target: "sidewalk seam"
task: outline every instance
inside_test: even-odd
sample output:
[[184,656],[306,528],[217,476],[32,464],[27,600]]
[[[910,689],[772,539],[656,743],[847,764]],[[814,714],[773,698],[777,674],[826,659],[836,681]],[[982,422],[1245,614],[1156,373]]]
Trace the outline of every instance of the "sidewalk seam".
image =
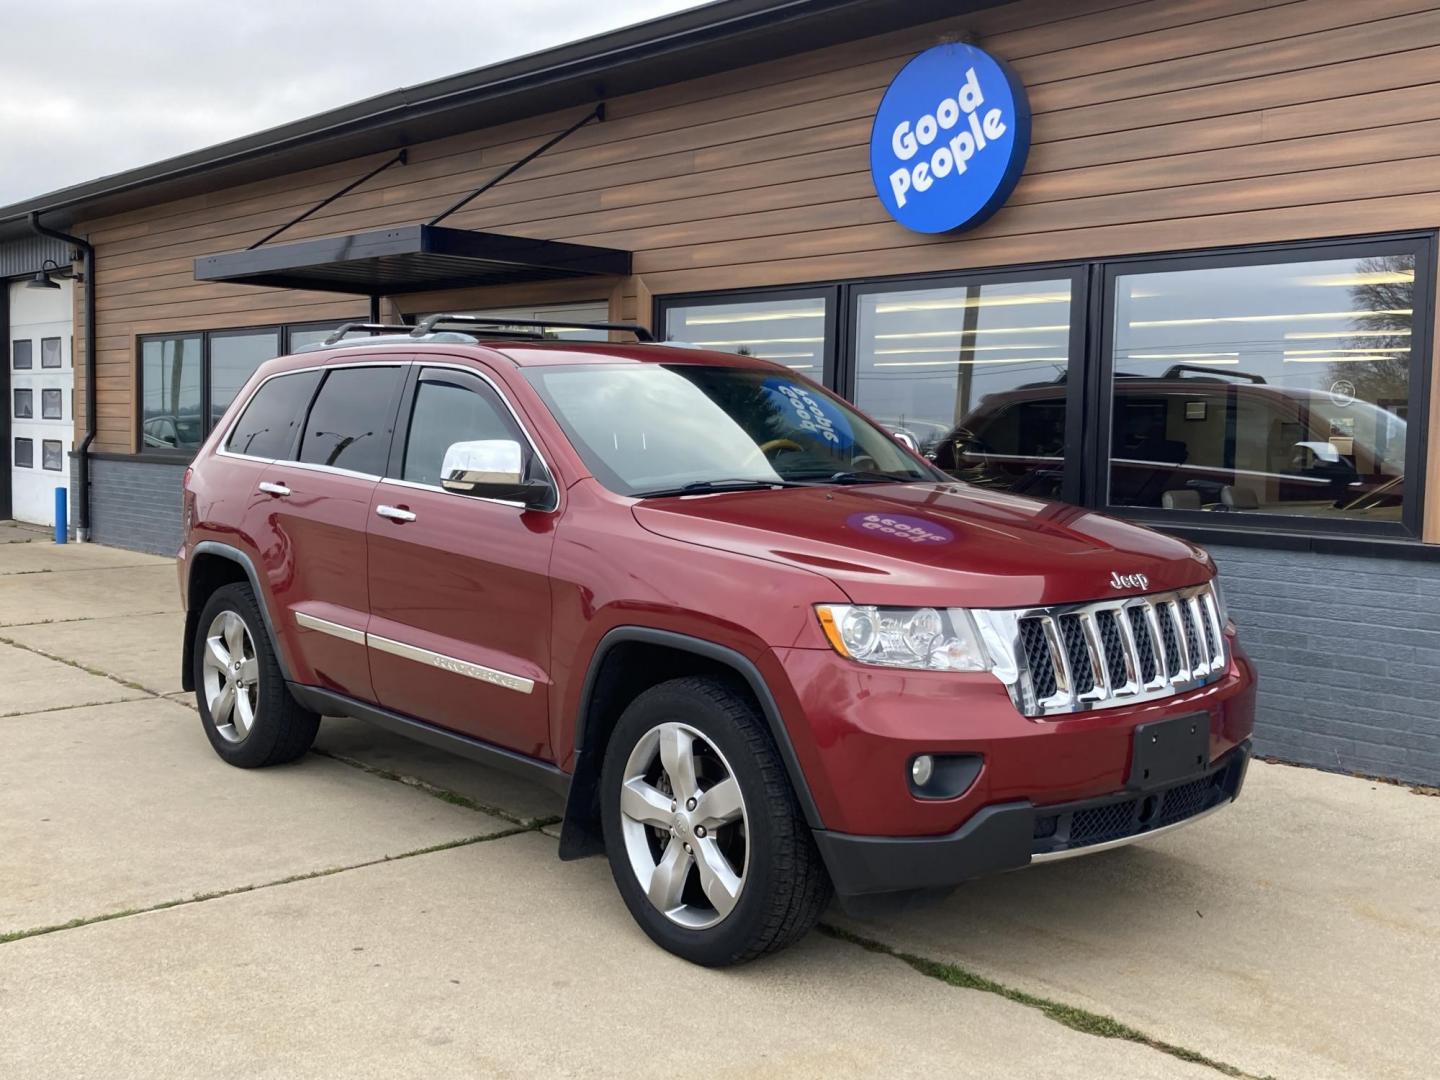
[[515,827],[510,829],[453,840],[393,855],[386,855],[356,863],[297,874],[270,881],[233,887],[160,902],[155,904],[70,920],[66,922],[0,934],[0,946],[12,942],[114,920],[201,903],[222,898],[334,875],[448,850],[535,832],[537,828]]
[[377,777],[402,784],[445,802],[500,818],[527,829],[538,829],[559,823],[562,819],[557,815],[536,818],[519,816],[501,807],[483,803],[453,790],[431,783],[420,778],[399,773],[340,754],[312,747],[310,752],[314,754],[360,770]]
[[17,641],[0,632],[0,643],[22,650],[108,680],[130,689],[138,691],[156,698],[163,698],[164,695],[138,683],[77,661],[56,655],[39,648]]
[[815,930],[822,935],[901,961],[922,975],[955,987],[994,994],[1020,1005],[1037,1010],[1055,1022],[1083,1034],[1135,1043],[1189,1063],[1208,1067],[1236,1080],[1275,1080],[1271,1075],[1258,1076],[1193,1050],[1157,1039],[1111,1017],[1028,993],[969,971],[957,965],[912,954],[882,942],[827,923],[820,923]]

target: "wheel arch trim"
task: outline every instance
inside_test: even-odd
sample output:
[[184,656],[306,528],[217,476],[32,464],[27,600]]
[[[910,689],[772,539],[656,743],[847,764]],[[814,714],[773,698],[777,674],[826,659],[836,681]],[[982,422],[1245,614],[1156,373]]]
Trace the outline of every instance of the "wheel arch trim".
[[287,682],[292,681],[291,667],[285,654],[284,646],[270,612],[267,595],[261,585],[259,575],[251,558],[243,550],[215,541],[207,540],[196,543],[189,554],[186,587],[186,630],[182,653],[182,685],[187,689],[193,688],[194,626],[192,622],[199,617],[199,608],[191,602],[197,558],[202,555],[215,556],[235,563],[241,567],[254,594],[278,663]]
[[587,803],[598,783],[599,755],[586,743],[590,735],[591,711],[596,684],[608,655],[617,645],[637,643],[666,647],[712,660],[730,669],[740,676],[754,695],[779,752],[806,823],[814,830],[824,826],[776,699],[763,674],[752,660],[729,646],[672,631],[636,625],[615,626],[602,637],[591,656],[582,685],[574,735],[575,768],[562,831],[561,858],[573,858],[596,852],[593,842],[587,843],[584,820],[589,811]]

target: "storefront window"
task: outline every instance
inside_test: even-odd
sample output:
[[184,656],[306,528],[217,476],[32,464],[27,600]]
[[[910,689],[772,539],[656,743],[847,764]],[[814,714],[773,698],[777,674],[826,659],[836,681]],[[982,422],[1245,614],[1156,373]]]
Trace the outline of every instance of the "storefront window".
[[262,362],[280,355],[280,331],[273,329],[216,332],[209,334],[211,424],[217,422],[240,389]]
[[1115,274],[1110,372],[1109,505],[1295,516],[1399,523],[1406,503],[1407,423],[1410,417],[1412,341],[1415,337],[1415,255],[1382,251],[1361,257]]
[[818,382],[824,380],[828,317],[827,302],[823,296],[792,298],[770,298],[757,296],[737,302],[675,306],[665,311],[665,339],[702,347],[770,360],[799,372]]
[[980,282],[940,288],[862,293],[857,300],[855,397],[857,404],[891,430],[911,436],[924,454],[946,471],[965,481],[1050,498],[1060,498],[1067,441],[1067,401],[1070,378],[1071,283],[1067,278],[1016,282]]
[[149,339],[142,342],[141,357],[141,444],[143,449],[197,449],[204,437],[204,420],[201,403],[202,359],[202,339],[199,333]]

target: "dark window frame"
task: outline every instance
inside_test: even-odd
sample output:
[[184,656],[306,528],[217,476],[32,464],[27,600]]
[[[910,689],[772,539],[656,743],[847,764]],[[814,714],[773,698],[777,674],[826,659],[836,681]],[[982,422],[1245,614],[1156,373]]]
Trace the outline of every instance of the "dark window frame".
[[[1152,526],[1269,531],[1332,537],[1368,537],[1419,540],[1422,532],[1426,485],[1425,468],[1429,436],[1429,387],[1432,368],[1436,254],[1433,234],[1405,234],[1297,244],[1271,245],[1109,261],[1104,264],[1097,298],[1102,316],[1096,327],[1096,345],[1087,375],[1089,393],[1096,406],[1090,421],[1091,438],[1086,450],[1086,487],[1083,505]],[[1283,264],[1372,256],[1382,252],[1387,254],[1406,253],[1415,257],[1415,292],[1410,355],[1405,476],[1406,497],[1400,523],[1311,517],[1296,514],[1231,511],[1221,517],[1212,511],[1121,506],[1109,504],[1109,451],[1113,421],[1109,392],[1112,383],[1115,324],[1108,314],[1113,310],[1117,278],[1140,274]]]
[[1079,504],[1082,483],[1084,436],[1084,377],[1086,358],[1086,326],[1088,311],[1088,276],[1085,264],[1061,263],[1046,266],[885,279],[853,284],[846,289],[847,355],[844,359],[846,378],[843,396],[853,404],[858,372],[858,357],[852,346],[859,341],[859,302],[861,297],[878,294],[1064,279],[1071,283],[1071,323],[1067,341],[1069,367],[1066,388],[1066,424],[1062,489],[1064,501]]
[[[41,387],[41,419],[50,420],[64,420],[64,395],[63,388]],[[59,412],[53,416],[46,412],[46,401],[53,394],[58,402]]]
[[[212,422],[211,403],[213,389],[211,351],[212,337],[255,335],[268,332],[276,334],[278,357],[287,355],[291,326],[286,324],[262,324],[258,325],[137,335],[134,347],[136,391],[135,400],[134,435],[138,449],[135,456],[173,461],[192,459],[199,447],[164,449],[144,446],[144,372],[143,349],[147,342],[193,337],[200,337],[200,401],[202,432],[201,443],[212,434],[216,425]],[[294,324],[295,329],[304,328],[305,324]]]
[[[63,337],[59,336],[40,338],[40,369],[45,370],[65,370]],[[54,341],[57,346],[56,354],[58,362],[52,365],[45,363],[46,343]]]
[[[286,332],[282,325],[210,330],[203,333],[202,353],[204,373],[208,379],[208,387],[201,406],[206,413],[206,436],[213,430],[214,406],[212,398],[214,390],[214,370],[212,350],[212,343],[217,339],[241,337],[254,337],[268,333],[274,335],[277,357],[286,355]],[[236,390],[236,396],[243,387],[243,383]]]
[[[10,354],[10,368],[14,371],[29,371],[34,370],[34,340],[29,338],[12,339]],[[23,344],[28,347],[29,353],[26,364],[20,365],[17,361],[17,347]]]
[[178,447],[172,448],[146,447],[144,441],[144,403],[145,399],[144,358],[144,346],[150,342],[163,342],[177,339],[198,337],[200,341],[200,372],[199,403],[202,431],[201,439],[202,443],[210,431],[208,412],[209,379],[208,374],[208,352],[205,331],[185,331],[137,336],[135,352],[135,377],[136,381],[134,433],[138,450],[137,456],[167,460],[192,459],[199,448]]
[[[36,419],[34,412],[34,387],[12,387],[10,418],[14,420],[31,420]],[[23,416],[18,413],[22,393],[26,396],[29,406],[28,414]]]
[[[34,438],[26,436],[15,436],[12,440],[12,464],[14,468],[20,468],[31,469],[35,468],[34,459]],[[28,454],[28,460],[21,464],[19,451],[21,444],[25,444]]]
[[[663,333],[667,312],[673,308],[833,294],[835,315],[827,317],[825,385],[853,403],[856,361],[854,347],[859,294],[913,288],[942,288],[954,283],[1038,279],[1074,273],[1071,337],[1072,365],[1078,355],[1080,367],[1067,396],[1067,409],[1076,409],[1081,427],[1078,442],[1072,445],[1072,419],[1067,417],[1065,501],[1126,520],[1210,542],[1276,545],[1330,550],[1382,548],[1392,553],[1420,548],[1427,483],[1425,467],[1432,433],[1429,414],[1432,373],[1437,362],[1434,333],[1440,233],[1430,229],[1201,249],[1186,249],[1119,256],[816,282],[776,288],[752,288],[655,296],[652,302],[653,326]],[[1114,278],[1160,266],[1170,269],[1310,261],[1401,251],[1409,244],[1416,250],[1416,293],[1412,342],[1424,342],[1412,348],[1406,472],[1407,501],[1400,523],[1355,521],[1276,514],[1109,507],[1096,497],[1100,477],[1108,478],[1107,442],[1110,420],[1108,348],[1113,332],[1110,316]]]
[[[40,467],[42,471],[64,472],[64,463],[65,455],[63,439],[41,439],[41,462]],[[46,450],[52,446],[56,447],[59,454],[59,464],[53,469],[45,463]]]
[[812,299],[820,300],[825,304],[824,337],[821,347],[822,364],[821,379],[814,380],[846,397],[839,387],[843,377],[840,367],[846,351],[841,331],[844,320],[844,282],[818,285],[745,289],[703,293],[669,294],[655,299],[654,319],[657,335],[664,337],[669,313],[679,308],[715,307],[752,301],[761,302]]

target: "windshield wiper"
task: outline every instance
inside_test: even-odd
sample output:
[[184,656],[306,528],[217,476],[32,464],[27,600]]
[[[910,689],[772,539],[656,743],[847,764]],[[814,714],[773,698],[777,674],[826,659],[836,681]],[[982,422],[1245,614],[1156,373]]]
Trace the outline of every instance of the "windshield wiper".
[[823,477],[819,475],[804,478],[811,483],[834,484],[904,483],[911,483],[920,478],[899,476],[884,472],[869,470],[841,470]]
[[702,480],[675,487],[637,493],[634,498],[647,498],[733,491],[759,490],[803,486],[794,482],[778,479],[770,480],[743,478],[734,479]]

